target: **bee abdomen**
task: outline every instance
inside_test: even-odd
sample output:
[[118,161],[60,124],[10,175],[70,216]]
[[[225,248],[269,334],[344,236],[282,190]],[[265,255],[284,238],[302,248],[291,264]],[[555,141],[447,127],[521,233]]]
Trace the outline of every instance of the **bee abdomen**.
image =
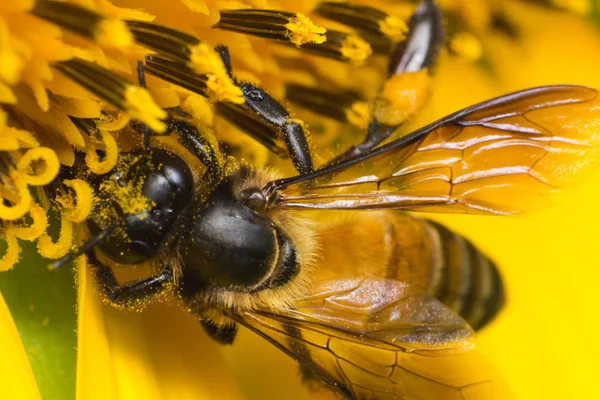
[[476,330],[480,329],[496,316],[504,303],[505,297],[502,281],[496,265],[465,238],[434,222],[428,221],[433,243],[433,250],[435,254],[433,258],[430,283],[428,288],[429,292],[461,316]]

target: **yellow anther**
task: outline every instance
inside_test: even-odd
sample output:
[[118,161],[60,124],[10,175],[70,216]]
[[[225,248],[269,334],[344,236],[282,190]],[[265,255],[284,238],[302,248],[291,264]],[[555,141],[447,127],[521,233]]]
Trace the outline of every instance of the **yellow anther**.
[[71,247],[73,239],[73,229],[72,222],[63,214],[61,217],[61,225],[59,238],[55,244],[51,237],[46,233],[39,237],[37,244],[38,253],[42,256],[46,258],[56,259],[65,256],[69,251]]
[[313,23],[309,18],[302,14],[298,13],[295,17],[290,20],[291,21],[284,26],[289,31],[288,35],[289,41],[297,46],[300,46],[307,43],[315,43],[319,44],[326,41],[326,29]]
[[58,196],[56,200],[63,208],[63,215],[72,222],[82,222],[86,220],[90,213],[93,206],[94,194],[92,189],[88,183],[80,179],[73,179],[71,180],[64,180],[63,184],[72,189],[75,193],[75,200],[72,196],[64,195]]
[[228,75],[224,65],[218,53],[206,43],[201,42],[190,48],[191,52],[190,62],[195,71],[199,74],[207,75],[208,79],[206,83],[212,97],[217,101],[226,101],[238,104],[243,104],[244,102],[242,91],[231,79]]
[[358,36],[354,35],[348,35],[342,44],[341,53],[345,59],[349,60],[352,64],[359,65],[363,63],[372,53],[372,49],[368,42],[367,42]]
[[156,132],[163,132],[166,128],[166,124],[160,120],[165,119],[168,113],[155,103],[147,90],[138,86],[130,85],[125,90],[125,96],[128,114],[132,117],[144,123]]
[[363,101],[357,101],[352,103],[350,107],[346,110],[346,119],[352,124],[362,129],[366,129],[368,127],[370,119],[370,112],[368,103]]
[[189,114],[194,118],[198,120],[203,124],[212,128],[214,120],[214,114],[211,106],[208,100],[204,97],[199,95],[194,94],[187,97],[187,99],[183,102],[182,107],[183,111]]
[[483,47],[480,41],[472,34],[468,32],[458,32],[452,39],[450,43],[450,48],[456,53],[474,62],[480,60],[483,55]]
[[582,15],[589,14],[593,8],[593,3],[589,0],[551,0],[551,3],[557,7],[565,9]]
[[94,40],[101,46],[120,49],[126,49],[130,47],[134,44],[133,36],[124,22],[113,18],[106,18],[99,22],[96,27],[94,33]]
[[379,27],[381,32],[390,39],[394,42],[398,42],[404,39],[407,31],[408,33],[408,27],[406,23],[402,20],[394,16],[390,15],[383,20],[379,22]]
[[32,202],[32,198],[25,179],[21,173],[13,169],[8,173],[16,192],[14,197],[18,199],[12,202],[15,204],[7,206],[1,197],[0,199],[0,219],[8,220],[10,221],[20,219],[27,213],[31,206]]
[[100,161],[96,149],[96,143],[92,140],[86,152],[85,162],[90,171],[96,174],[105,174],[112,170],[116,164],[118,157],[119,151],[117,143],[113,136],[107,131],[100,130],[101,139],[104,144],[104,152],[105,150],[104,160]]
[[[34,186],[41,186],[50,183],[58,174],[60,167],[60,163],[57,155],[52,149],[45,147],[36,147],[27,151],[19,161],[16,168],[22,173],[27,184]],[[33,164],[37,162],[42,162],[44,166],[41,169],[37,164]],[[33,174],[28,173],[32,170]]]
[[5,229],[3,233],[0,237],[7,243],[7,247],[6,251],[4,255],[0,260],[0,271],[6,271],[12,269],[19,260],[21,251],[18,241],[12,229]]
[[32,222],[29,226],[15,225],[11,226],[11,232],[13,232],[15,236],[22,240],[33,241],[42,235],[46,231],[48,224],[46,212],[41,206],[34,202],[33,202],[29,211]]

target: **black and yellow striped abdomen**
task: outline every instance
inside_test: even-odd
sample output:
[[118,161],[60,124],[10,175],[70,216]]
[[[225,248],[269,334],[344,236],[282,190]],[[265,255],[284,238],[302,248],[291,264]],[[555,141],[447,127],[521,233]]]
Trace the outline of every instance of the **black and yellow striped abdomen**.
[[485,325],[498,313],[504,302],[504,293],[502,281],[496,266],[489,258],[482,253],[469,241],[439,224],[431,221],[426,221],[432,238],[434,254],[428,292],[437,298],[460,315],[475,329],[480,329]]
[[[402,212],[387,211],[383,212],[364,212],[345,219],[322,225],[320,232],[325,268],[317,268],[316,273],[333,270],[340,276],[367,276],[401,280],[421,288],[441,301],[460,315],[475,329],[480,329],[496,315],[504,303],[504,293],[501,279],[495,264],[466,239],[437,223],[412,216]],[[331,276],[317,277],[317,279],[327,279]]]

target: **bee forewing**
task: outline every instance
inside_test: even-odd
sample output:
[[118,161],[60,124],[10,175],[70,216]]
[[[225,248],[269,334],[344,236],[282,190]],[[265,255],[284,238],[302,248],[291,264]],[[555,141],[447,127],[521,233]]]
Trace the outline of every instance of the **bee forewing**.
[[270,312],[247,312],[233,316],[236,320],[265,338],[299,362],[308,371],[352,399],[484,399],[495,398],[490,391],[506,390],[483,359],[473,348],[472,331],[464,321],[436,300],[400,281],[385,279],[342,279],[316,284],[296,308],[275,314]]
[[538,208],[543,198],[568,184],[575,183],[590,171],[597,161],[597,146],[600,139],[600,100],[595,89],[578,86],[548,86],[518,92],[487,101],[458,112],[375,150],[308,175],[286,179],[270,184],[276,189],[270,199],[274,206],[289,208],[354,209],[392,208],[432,212],[494,214],[517,214]]

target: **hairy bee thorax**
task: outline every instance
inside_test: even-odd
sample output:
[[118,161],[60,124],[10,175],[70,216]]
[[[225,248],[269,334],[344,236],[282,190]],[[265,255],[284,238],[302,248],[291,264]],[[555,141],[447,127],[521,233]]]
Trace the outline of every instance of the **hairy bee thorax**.
[[230,323],[224,310],[239,312],[259,309],[278,310],[293,306],[296,300],[304,294],[309,284],[312,269],[317,260],[318,248],[314,229],[311,221],[300,218],[292,212],[277,210],[254,210],[241,198],[240,193],[247,189],[260,188],[277,177],[274,171],[267,169],[251,169],[245,166],[236,165],[212,191],[204,203],[203,209],[195,215],[189,213],[186,232],[179,242],[178,251],[181,259],[182,289],[180,293],[183,301],[191,311],[218,327]]

